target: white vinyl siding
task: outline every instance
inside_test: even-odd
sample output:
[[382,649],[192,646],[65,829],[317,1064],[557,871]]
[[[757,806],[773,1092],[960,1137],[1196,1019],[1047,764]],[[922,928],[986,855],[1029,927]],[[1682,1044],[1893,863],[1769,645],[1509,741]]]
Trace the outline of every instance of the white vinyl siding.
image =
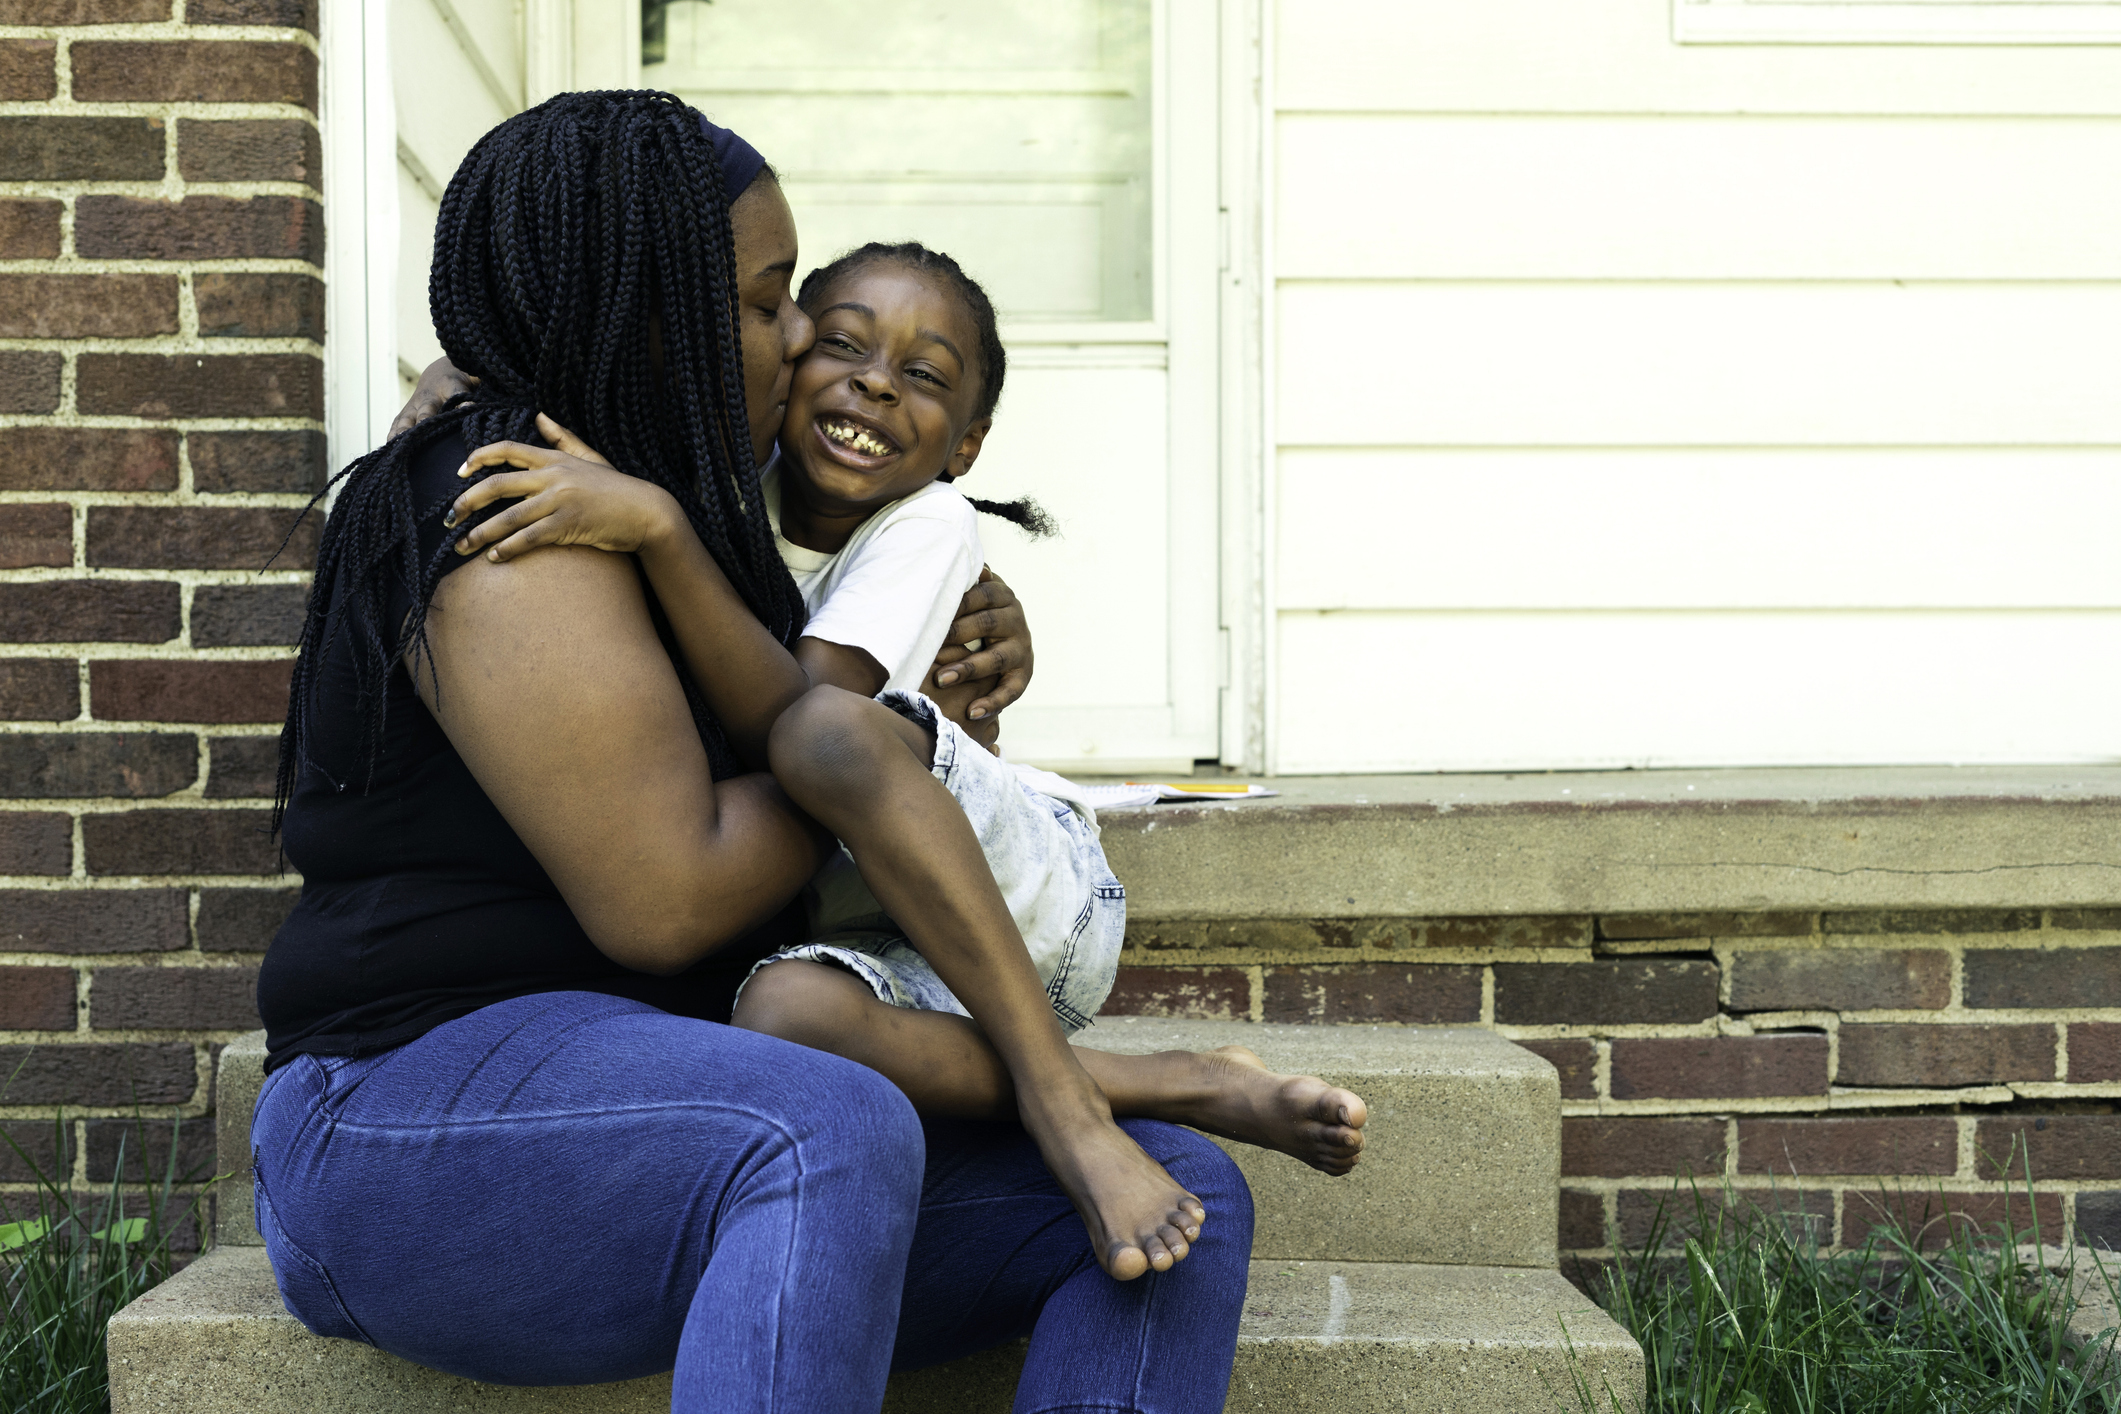
[[2121,556],[2108,551],[2121,490],[2121,52],[2111,47],[1674,45],[1669,0],[1284,4],[1276,37],[1273,161],[1270,757],[1285,772],[1742,764],[2080,760],[2121,757]]

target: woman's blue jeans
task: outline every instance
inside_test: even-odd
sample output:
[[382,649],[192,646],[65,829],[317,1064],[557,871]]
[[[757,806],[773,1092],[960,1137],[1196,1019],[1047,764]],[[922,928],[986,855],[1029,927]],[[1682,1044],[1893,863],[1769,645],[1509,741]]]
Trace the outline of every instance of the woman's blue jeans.
[[388,1052],[361,1058],[297,1057],[268,1078],[254,1119],[258,1219],[287,1307],[316,1333],[366,1341],[431,1368],[500,1384],[605,1382],[675,1368],[674,1410],[875,1414],[889,1368],[919,1368],[1029,1333],[1032,1345],[1015,1406],[1019,1414],[1082,1409],[1207,1414],[1224,1408],[1252,1230],[1249,1192],[1228,1156],[1190,1130],[1141,1120],[1126,1128],[1211,1214],[1189,1257],[1170,1272],[1118,1284],[1094,1264],[1080,1220],[1017,1125],[921,1122],[896,1088],[863,1066],[789,1043],[602,995],[562,991],[492,1005]]

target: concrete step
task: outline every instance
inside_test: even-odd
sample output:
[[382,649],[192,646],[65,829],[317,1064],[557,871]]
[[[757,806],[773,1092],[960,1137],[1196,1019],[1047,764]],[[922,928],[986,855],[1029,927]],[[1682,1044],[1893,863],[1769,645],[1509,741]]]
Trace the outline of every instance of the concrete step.
[[[1570,1346],[1594,1390],[1611,1386],[1627,1408],[1639,1405],[1644,1380],[1640,1349],[1619,1327],[1551,1270],[1381,1263],[1254,1262],[1227,1410],[1255,1414],[1329,1410],[1334,1414],[1519,1414],[1563,1408],[1556,1397],[1571,1387]],[[264,1251],[258,1247],[222,1246],[117,1315],[109,1329],[113,1414],[589,1414],[666,1414],[671,1385],[667,1376],[600,1386],[533,1388],[492,1386],[435,1373],[357,1343],[312,1336],[283,1310]],[[1018,1344],[892,1380],[885,1414],[1006,1414],[1023,1348]]]
[[1329,1179],[1291,1157],[1220,1140],[1245,1173],[1256,1203],[1254,1258],[1554,1268],[1557,1259],[1560,1110],[1558,1074],[1547,1061],[1489,1031],[1475,1029],[1292,1025],[1104,1017],[1075,1039],[1080,1045],[1120,1053],[1210,1049],[1231,1044],[1247,1045],[1276,1071],[1314,1075],[1363,1095],[1369,1109],[1364,1155],[1352,1175]]
[[[1240,1144],[1226,1143],[1252,1186],[1257,1217],[1254,1256],[1261,1259],[1372,1261],[1553,1268],[1558,1258],[1559,1080],[1551,1064],[1491,1032],[1471,1029],[1282,1025],[1107,1017],[1077,1038],[1080,1044],[1119,1053],[1209,1049],[1230,1044],[1248,1045],[1276,1070],[1317,1075],[1365,1096],[1370,1113],[1364,1157],[1352,1175],[1331,1180],[1291,1158]],[[217,1239],[223,1243],[257,1244],[249,1175],[249,1120],[262,1079],[263,1032],[237,1039],[221,1055],[218,1103],[220,1170],[234,1175],[218,1189]]]

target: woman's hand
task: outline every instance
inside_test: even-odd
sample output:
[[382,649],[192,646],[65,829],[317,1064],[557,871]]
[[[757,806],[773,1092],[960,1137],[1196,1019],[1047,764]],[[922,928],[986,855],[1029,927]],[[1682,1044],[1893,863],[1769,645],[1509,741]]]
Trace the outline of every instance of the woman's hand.
[[483,553],[490,562],[506,562],[542,545],[577,545],[630,554],[671,533],[684,517],[674,498],[652,483],[614,471],[603,457],[545,415],[537,415],[537,430],[554,446],[545,449],[512,442],[492,443],[475,451],[457,474],[467,478],[483,467],[505,465],[524,469],[487,476],[458,497],[443,523],[451,527],[496,501],[518,501],[469,531],[455,546],[460,555]]
[[443,410],[451,398],[469,392],[478,386],[478,379],[462,373],[445,357],[430,364],[422,373],[410,398],[390,426],[388,436],[392,439]]
[[[974,687],[982,693],[963,702],[964,718],[950,709],[960,695],[952,692],[936,699],[948,715],[990,746],[995,736],[992,718],[1021,697],[1033,674],[1033,649],[1028,622],[1012,589],[989,569],[983,568],[979,582],[964,596],[931,675],[937,688]],[[963,643],[982,640],[977,653],[963,648]],[[984,735],[973,724],[986,723]]]

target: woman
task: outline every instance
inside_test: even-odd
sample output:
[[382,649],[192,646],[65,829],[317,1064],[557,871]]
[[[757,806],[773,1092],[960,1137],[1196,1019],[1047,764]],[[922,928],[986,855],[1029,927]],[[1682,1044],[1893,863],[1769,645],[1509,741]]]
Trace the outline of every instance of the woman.
[[[786,670],[802,616],[761,514],[756,475],[809,327],[787,294],[796,246],[786,200],[743,145],[664,94],[593,94],[556,98],[482,138],[452,181],[438,223],[430,305],[450,359],[482,381],[471,401],[424,422],[351,467],[326,531],[282,749],[286,847],[306,884],[260,978],[272,1056],[254,1124],[259,1222],[288,1306],[315,1332],[365,1340],[428,1366],[503,1384],[589,1383],[675,1368],[674,1409],[875,1411],[888,1369],[943,1360],[1028,1331],[1034,1336],[1017,1408],[1221,1409],[1249,1252],[1250,1203],[1233,1165],[1204,1139],[1169,1125],[1128,1121],[1125,1132],[1215,1215],[1182,1264],[1123,1284],[1098,1268],[1070,1202],[1015,1126],[922,1123],[882,1077],[849,1061],[709,1022],[768,924],[818,866],[825,838],[757,767],[772,723],[802,689]],[[465,452],[495,439],[527,440],[540,407],[683,508],[691,576],[719,600],[672,630],[629,557],[563,548],[503,566],[454,556],[443,517]]]

